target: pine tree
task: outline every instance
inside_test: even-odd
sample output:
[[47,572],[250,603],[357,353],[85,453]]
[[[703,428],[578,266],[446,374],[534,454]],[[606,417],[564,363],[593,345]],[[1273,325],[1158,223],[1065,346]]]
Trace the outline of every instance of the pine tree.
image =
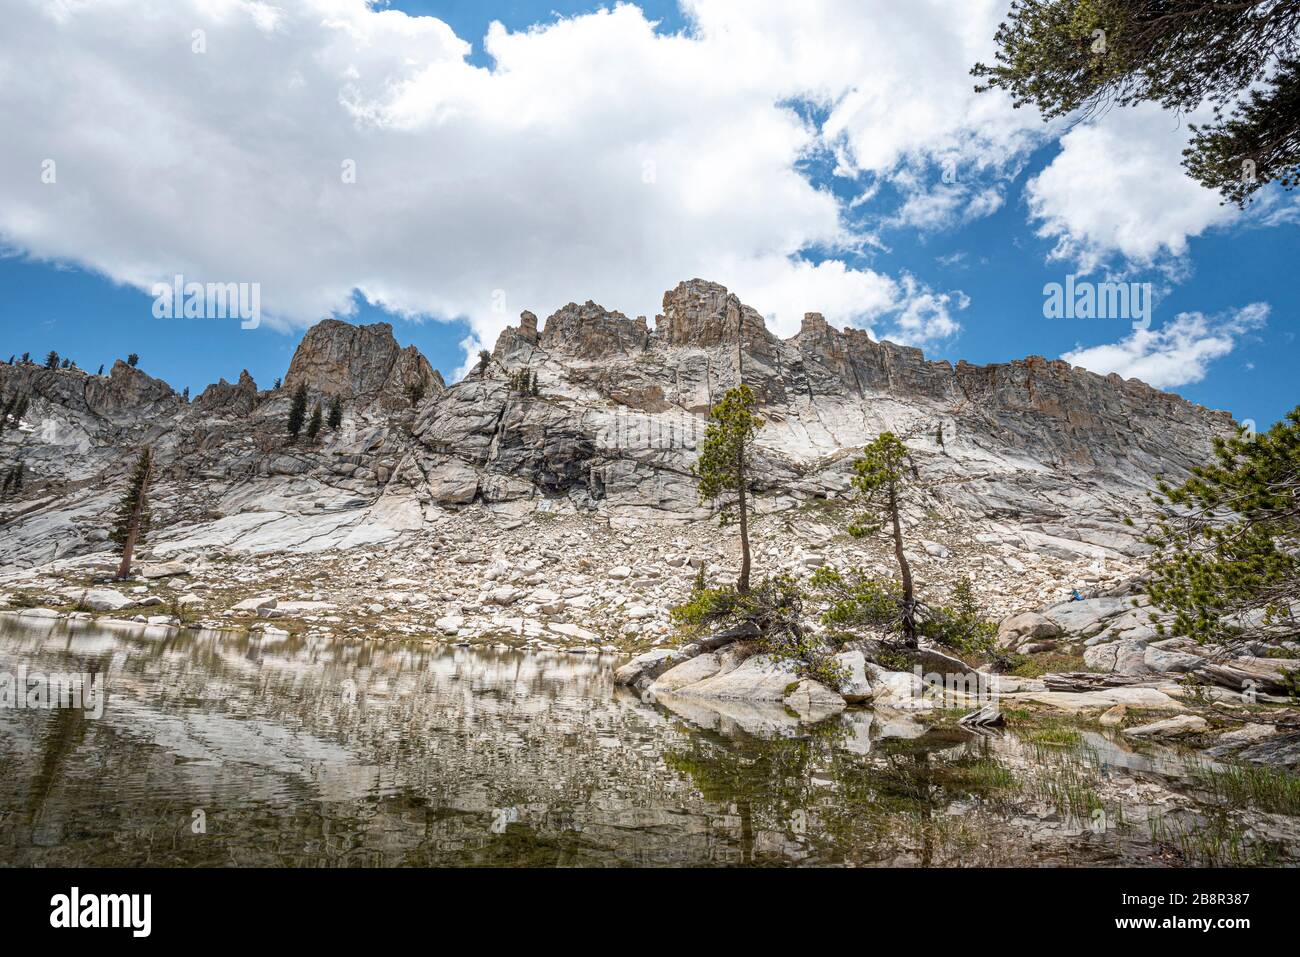
[[277,392],[281,388],[282,384],[282,379],[278,377],[274,381],[272,389]]
[[151,450],[146,447],[141,454],[119,507],[117,522],[110,535],[110,539],[117,545],[122,556],[117,573],[117,579],[124,579],[130,576],[133,553],[136,546],[145,542],[150,528],[151,518],[148,502],[148,490],[153,464]]
[[307,391],[305,383],[301,383],[293,392],[287,426],[292,441],[296,441],[303,427],[306,416],[307,402]]
[[29,397],[25,395],[18,400],[17,405],[13,412],[12,427],[16,429],[20,426],[29,406]]
[[29,352],[24,352],[21,357],[21,361],[23,365],[30,364],[31,359]]
[[132,353],[127,356],[127,364],[133,368],[137,366],[139,362],[139,358],[138,354]]
[[307,436],[310,441],[314,442],[317,438],[321,430],[323,419],[322,409],[319,401],[314,407],[307,428]]
[[6,401],[0,414],[0,432],[9,427],[10,417],[16,410],[19,399],[19,394],[15,392],[10,399]]
[[699,496],[701,504],[718,504],[720,526],[727,527],[734,521],[738,524],[742,556],[741,568],[736,590],[744,595],[750,588],[751,554],[749,538],[749,487],[752,468],[752,444],[755,435],[764,422],[754,414],[756,399],[748,386],[743,384],[728,391],[718,403],[711,408],[699,460],[692,470],[699,481]]
[[1155,607],[1174,612],[1173,633],[1202,640],[1226,641],[1268,637],[1280,627],[1293,632],[1300,624],[1293,605],[1300,591],[1300,426],[1300,406],[1265,433],[1215,440],[1215,461],[1193,469],[1191,478],[1176,488],[1160,480],[1154,498],[1162,513],[1147,540],[1154,548],[1146,591]]
[[914,584],[910,566],[904,550],[901,522],[901,508],[905,499],[914,488],[915,471],[911,468],[907,449],[892,432],[885,432],[864,448],[864,453],[853,462],[855,474],[852,480],[855,502],[862,510],[848,530],[853,537],[860,538],[877,533],[889,524],[901,581],[900,607],[902,631],[907,648],[917,648],[916,602]]
[[19,462],[14,471],[14,475],[13,490],[15,494],[23,491],[25,472],[25,463]]
[[409,401],[412,407],[417,407],[424,397],[426,392],[426,385],[422,379],[408,386],[406,392]]
[[52,370],[58,370],[60,359],[59,355],[56,351],[52,350],[47,355],[45,365],[46,368]]
[[342,421],[342,405],[340,397],[336,395],[331,399],[327,419],[327,425],[330,430],[334,431],[340,428]]
[[104,365],[102,364],[98,367],[97,376],[103,376],[104,372]]
[[1300,2],[1288,0],[1207,3],[1202,0],[1025,0],[1012,4],[994,39],[998,46],[995,65],[977,64],[971,73],[988,81],[976,91],[999,87],[1010,93],[1016,107],[1032,102],[1046,120],[1067,115],[1092,116],[1111,107],[1156,103],[1175,113],[1189,113],[1206,105],[1214,109],[1210,124],[1188,124],[1193,136],[1184,153],[1184,167],[1192,178],[1241,206],[1253,193],[1273,181],[1288,189],[1300,184]]
[[476,371],[481,375],[485,373],[492,360],[492,354],[486,350],[480,350],[478,355]]
[[190,390],[187,385],[182,392],[182,397],[185,402],[189,404],[190,398]]
[[0,497],[7,499],[14,484],[15,472],[12,468],[6,474],[3,483],[3,487],[0,491]]

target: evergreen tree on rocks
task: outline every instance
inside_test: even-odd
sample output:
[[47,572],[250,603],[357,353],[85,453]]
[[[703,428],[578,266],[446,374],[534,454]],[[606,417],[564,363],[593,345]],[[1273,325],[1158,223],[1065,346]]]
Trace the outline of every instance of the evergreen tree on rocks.
[[132,353],[128,355],[126,362],[129,366],[133,368],[137,367],[139,362],[139,354]]
[[319,401],[314,407],[307,428],[307,436],[310,441],[314,442],[317,438],[320,432],[323,421],[323,414]]
[[47,355],[45,363],[45,368],[52,370],[57,370],[60,362],[60,358],[57,351],[51,350]]
[[342,405],[340,397],[334,396],[330,402],[326,423],[331,432],[339,429],[342,423]]
[[1174,613],[1173,634],[1214,641],[1265,639],[1298,631],[1300,622],[1295,599],[1300,595],[1300,411],[1299,407],[1265,433],[1216,439],[1214,460],[1192,470],[1192,476],[1177,488],[1159,480],[1154,498],[1162,513],[1147,540],[1154,548],[1150,577],[1144,589],[1155,606]]
[[134,550],[140,544],[145,542],[150,528],[151,518],[148,502],[148,488],[152,472],[153,463],[151,450],[146,447],[138,460],[118,510],[117,522],[110,534],[110,539],[117,545],[122,557],[117,572],[117,579],[129,578]]
[[885,432],[864,448],[863,455],[854,460],[852,486],[856,504],[861,511],[848,530],[853,537],[860,538],[875,534],[888,527],[899,569],[901,584],[900,603],[901,627],[906,647],[918,648],[915,591],[911,568],[904,549],[901,516],[902,506],[917,486],[917,474],[910,461],[908,450],[892,432]]
[[753,413],[757,401],[749,387],[743,384],[728,391],[718,403],[711,408],[699,459],[693,470],[699,481],[699,497],[702,504],[718,505],[720,525],[727,527],[734,522],[738,525],[742,556],[741,568],[736,588],[739,593],[746,594],[750,589],[751,555],[749,536],[749,504],[753,440],[764,421]]
[[307,391],[305,383],[301,383],[293,392],[287,426],[291,441],[296,441],[303,427],[306,418],[307,402]]

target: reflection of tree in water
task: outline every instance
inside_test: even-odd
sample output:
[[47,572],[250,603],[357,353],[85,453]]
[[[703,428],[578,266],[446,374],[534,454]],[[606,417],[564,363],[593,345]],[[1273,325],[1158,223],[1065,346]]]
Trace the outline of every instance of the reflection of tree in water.
[[815,726],[799,736],[764,739],[742,734],[730,738],[716,732],[693,731],[686,746],[665,754],[668,766],[689,776],[708,801],[735,806],[740,819],[739,840],[742,864],[774,863],[782,858],[765,856],[758,835],[765,832],[801,846],[798,858],[817,863],[913,863],[928,866],[950,862],[988,839],[978,821],[950,813],[955,805],[977,807],[998,799],[999,792],[1014,786],[1013,775],[998,763],[986,743],[958,731],[932,731],[919,739],[878,741],[872,754],[860,755],[840,747],[848,726],[834,721]]

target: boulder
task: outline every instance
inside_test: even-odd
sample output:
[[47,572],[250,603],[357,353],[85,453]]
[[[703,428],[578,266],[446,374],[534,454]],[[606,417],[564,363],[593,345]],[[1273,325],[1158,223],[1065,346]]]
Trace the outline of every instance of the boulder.
[[1209,729],[1209,724],[1205,719],[1195,715],[1178,715],[1173,717],[1124,730],[1123,735],[1140,738],[1170,738],[1203,733]]
[[1110,620],[1132,609],[1128,599],[1119,597],[1097,598],[1068,602],[1050,608],[1042,614],[1056,624],[1068,635],[1087,638],[1103,630]]
[[837,664],[846,672],[847,676],[840,684],[839,693],[848,703],[862,703],[870,700],[873,694],[873,689],[866,672],[866,659],[862,652],[854,650],[840,653],[836,657]]
[[147,564],[141,567],[140,573],[143,578],[150,580],[189,574],[189,569],[184,563],[176,561],[153,564]]
[[746,659],[735,668],[725,673],[720,673],[680,690],[679,694],[695,696],[783,702],[800,680],[791,664],[787,662],[775,662],[768,654],[758,654]]
[[1089,647],[1084,650],[1084,661],[1088,668],[1100,672],[1137,676],[1151,673],[1155,670],[1147,664],[1146,656],[1148,650],[1146,642],[1141,640],[1113,642]]
[[269,596],[263,596],[245,599],[235,604],[231,609],[232,612],[259,612],[265,609],[274,609],[277,604],[277,598]]
[[88,607],[97,611],[117,611],[135,604],[135,600],[111,589],[90,589],[82,597],[81,602]]
[[719,672],[722,664],[715,653],[703,653],[697,656],[672,667],[661,675],[650,685],[649,690],[655,694],[675,692],[711,677]]
[[464,626],[465,620],[462,616],[456,615],[448,615],[436,619],[435,625],[444,635],[451,636],[456,636]]
[[1134,708],[1168,711],[1184,711],[1184,706],[1165,693],[1152,688],[1130,687],[1115,687],[1086,692],[1074,692],[1054,691],[1018,693],[1006,696],[1013,700],[1022,700],[1044,705],[1064,712],[1075,713],[1096,709],[1107,710],[1118,704],[1124,704]]
[[795,711],[803,721],[814,723],[835,715],[844,710],[846,701],[841,696],[817,681],[810,679],[802,679],[797,685],[783,700],[785,706]]
[[[675,649],[660,649],[652,650],[639,655],[615,670],[614,678],[616,685],[637,686],[643,682],[647,686],[679,661],[681,657]],[[551,625],[552,630],[558,626]]]
[[1026,641],[1049,640],[1063,636],[1063,629],[1055,622],[1042,614],[1027,612],[1006,619],[999,625],[996,643],[999,648],[1013,650]]

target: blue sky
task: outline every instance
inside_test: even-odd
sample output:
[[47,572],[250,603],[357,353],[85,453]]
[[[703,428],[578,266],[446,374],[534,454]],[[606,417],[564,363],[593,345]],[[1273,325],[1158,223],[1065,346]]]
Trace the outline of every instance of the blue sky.
[[[241,51],[265,43],[285,62],[326,63],[321,77],[300,66],[283,92],[261,99],[252,79],[243,92],[226,22],[207,25],[205,59],[175,61],[213,69],[168,94],[186,134],[225,114],[195,140],[229,152],[205,167],[181,144],[176,159],[160,162],[149,144],[173,137],[166,112],[127,104],[141,142],[114,149],[92,118],[122,105],[122,97],[95,108],[96,89],[61,89],[62,103],[84,97],[77,136],[41,118],[52,110],[0,95],[7,128],[27,129],[24,160],[60,156],[59,193],[25,186],[0,214],[2,355],[59,351],[90,371],[136,351],[145,370],[193,393],[246,367],[263,387],[284,373],[304,325],[331,312],[356,322],[391,321],[401,344],[415,343],[450,381],[467,356],[526,307],[544,316],[570,299],[595,298],[609,308],[653,315],[658,292],[694,275],[723,281],[789,335],[803,309],[923,347],[928,357],[991,363],[1036,354],[1146,378],[1200,403],[1267,425],[1300,402],[1294,379],[1300,297],[1289,275],[1297,253],[1294,198],[1275,193],[1248,215],[1231,216],[1183,180],[1177,164],[1182,124],[1148,112],[1055,128],[967,101],[965,69],[857,46],[876,21],[789,23],[764,11],[733,28],[708,0],[684,15],[675,3],[643,3],[644,19],[661,21],[656,42],[632,13],[583,18],[596,4],[407,0],[392,9],[439,19],[474,50],[463,60],[449,34],[377,25],[364,50],[338,50],[336,34],[319,39],[310,16],[238,33]],[[148,281],[176,269],[193,279],[261,280],[269,319],[254,331],[227,320],[154,319]],[[1158,289],[1150,335],[1136,338],[1123,319],[1045,319],[1043,287],[1069,275],[1153,283]],[[295,184],[315,175],[313,144],[330,159],[360,153],[361,190],[295,195]],[[98,57],[89,24],[49,24],[31,17],[26,49],[61,49]],[[117,87],[149,88],[153,36],[120,63]],[[661,80],[672,71],[701,71],[699,102]],[[841,17],[877,16],[881,33],[909,28],[889,6]],[[789,38],[820,30],[823,55],[806,57]],[[483,42],[493,20],[505,25],[499,63]],[[175,195],[177,216],[150,217],[158,195]],[[730,57],[736,66],[710,79],[708,63]],[[790,76],[789,90],[749,71]],[[734,139],[711,133],[735,121]],[[255,197],[268,178],[285,180]]]

